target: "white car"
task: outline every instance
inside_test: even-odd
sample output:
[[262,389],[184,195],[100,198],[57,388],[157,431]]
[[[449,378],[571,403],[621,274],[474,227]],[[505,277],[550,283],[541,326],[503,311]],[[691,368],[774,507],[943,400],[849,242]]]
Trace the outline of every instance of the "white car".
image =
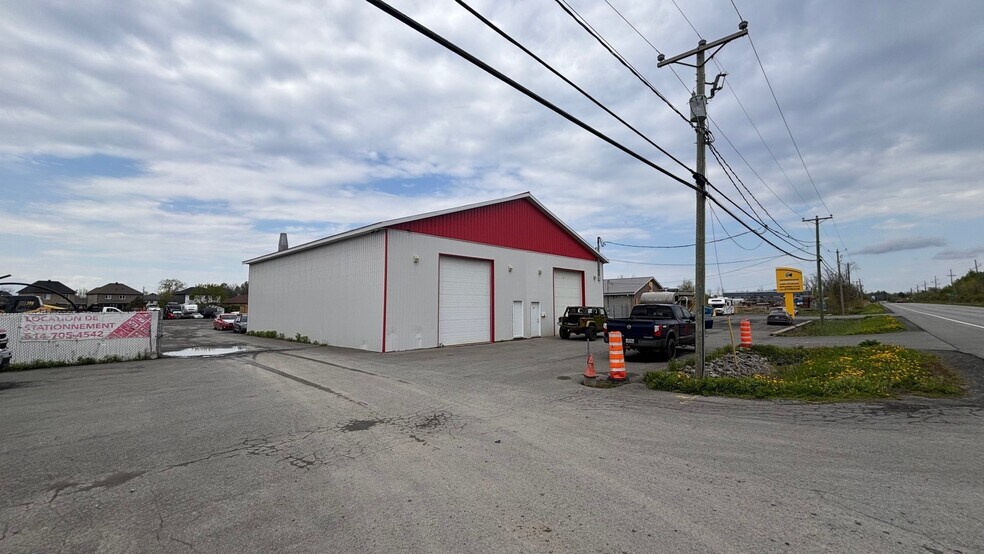
[[113,307],[103,307],[101,311],[103,313],[123,313],[123,311],[117,308]]
[[197,312],[192,314],[191,315],[190,317],[194,319],[202,319],[205,317],[200,313]]

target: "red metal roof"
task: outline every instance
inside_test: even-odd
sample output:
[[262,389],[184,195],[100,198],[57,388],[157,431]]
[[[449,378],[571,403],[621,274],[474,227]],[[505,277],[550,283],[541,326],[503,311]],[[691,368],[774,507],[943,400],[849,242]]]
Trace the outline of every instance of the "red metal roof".
[[513,200],[400,223],[389,226],[390,228],[448,238],[575,258],[591,260],[598,260],[598,254],[587,246],[527,198]]

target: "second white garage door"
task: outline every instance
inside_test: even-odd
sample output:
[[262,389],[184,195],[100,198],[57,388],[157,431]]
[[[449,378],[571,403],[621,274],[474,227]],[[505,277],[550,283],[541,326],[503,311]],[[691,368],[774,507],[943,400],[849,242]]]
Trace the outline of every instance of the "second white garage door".
[[439,263],[439,344],[450,345],[486,342],[491,341],[491,265],[489,261],[445,256],[441,256]]
[[566,270],[554,269],[554,311],[555,333],[559,331],[559,325],[556,320],[564,314],[565,309],[569,306],[579,306],[583,305],[582,295],[583,285],[582,287],[583,272]]

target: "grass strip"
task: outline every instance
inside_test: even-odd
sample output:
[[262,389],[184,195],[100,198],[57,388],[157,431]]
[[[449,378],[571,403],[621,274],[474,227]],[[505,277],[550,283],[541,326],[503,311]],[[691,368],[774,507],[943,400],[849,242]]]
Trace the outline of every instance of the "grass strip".
[[[850,347],[788,348],[766,345],[754,345],[752,351],[767,358],[772,366],[771,374],[748,377],[706,377],[698,379],[680,371],[650,372],[644,376],[647,388],[701,395],[724,396],[765,399],[780,398],[816,401],[831,401],[891,398],[906,394],[934,397],[957,396],[964,394],[963,383],[959,377],[943,365],[936,356],[906,348],[866,341],[867,345]],[[724,355],[726,348],[713,354]]]
[[897,319],[888,315],[877,315],[856,319],[826,319],[822,326],[816,321],[785,333],[785,336],[841,336],[889,333],[903,331],[906,327]]

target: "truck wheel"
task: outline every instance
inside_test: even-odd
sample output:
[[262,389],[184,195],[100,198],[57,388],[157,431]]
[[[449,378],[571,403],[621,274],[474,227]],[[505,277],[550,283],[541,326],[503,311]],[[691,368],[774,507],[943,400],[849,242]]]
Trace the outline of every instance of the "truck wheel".
[[666,350],[666,356],[667,360],[671,360],[675,358],[677,353],[675,340],[669,339],[667,343]]
[[592,341],[596,340],[596,336],[597,332],[595,326],[591,325],[593,326],[589,326],[586,332],[586,337],[588,341]]
[[560,337],[565,340],[569,339],[570,335],[570,330],[566,328],[561,328],[560,331]]

